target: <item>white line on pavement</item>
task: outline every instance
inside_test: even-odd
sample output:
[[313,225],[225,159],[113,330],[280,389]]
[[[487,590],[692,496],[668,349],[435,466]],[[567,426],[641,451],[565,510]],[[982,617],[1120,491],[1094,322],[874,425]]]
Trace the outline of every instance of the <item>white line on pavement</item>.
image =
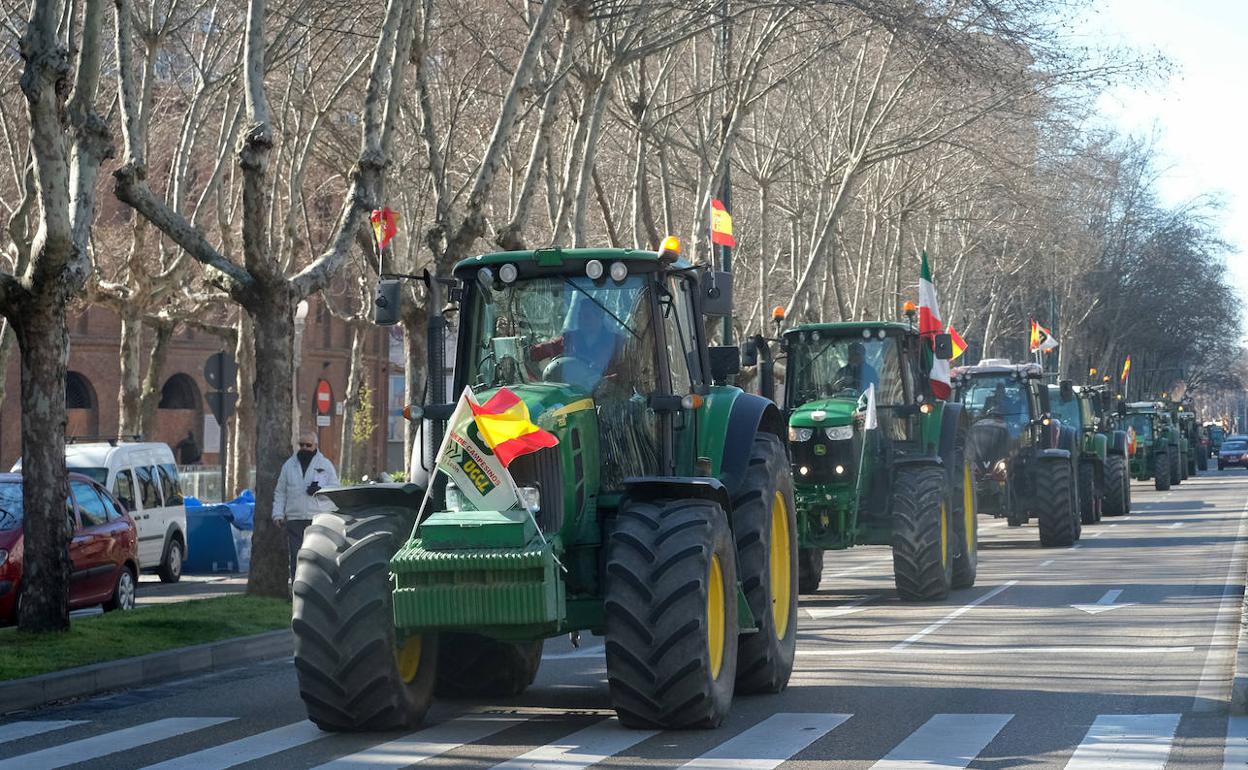
[[1088,537],[1093,538],[1098,537],[1104,533],[1104,530],[1096,530],[1088,535]]
[[826,608],[814,607],[805,609],[805,612],[814,620],[845,616],[866,609],[864,605],[879,597],[872,595],[836,607]]
[[800,657],[842,657],[881,654],[938,655],[953,655],[1058,654],[1089,655],[1104,654],[1123,655],[1140,654],[1145,655],[1187,653],[1195,652],[1197,648],[1193,646],[1028,646],[1002,647],[974,646],[941,648],[924,646],[907,648],[900,650],[895,647],[831,649],[798,649],[795,654]]
[[1104,715],[1098,716],[1066,766],[1066,770],[1164,770],[1171,746],[1180,718],[1180,714],[1153,714],[1149,715]]
[[872,770],[957,770],[967,767],[1011,719],[1012,714],[936,714],[878,762],[872,765]]
[[537,748],[522,755],[495,766],[494,770],[582,770],[631,747],[658,733],[653,730],[632,730],[622,727],[614,717],[599,722],[557,741]]
[[5,743],[83,723],[84,721],[61,720],[63,721],[20,721],[0,726],[0,744]]
[[231,721],[233,718],[166,718],[72,742],[0,761],[0,770],[51,770],[117,753]]
[[328,735],[309,721],[305,720],[192,753],[149,766],[144,770],[225,770],[247,762],[266,757],[321,739]]
[[313,770],[381,770],[405,767],[442,755],[525,721],[523,717],[509,717],[500,718],[478,717],[466,717],[439,724],[382,744],[370,747],[319,766]]
[[1238,716],[1228,717],[1226,743],[1225,747],[1223,767],[1224,770],[1243,770],[1244,767],[1248,767],[1248,717]]
[[911,645],[944,626],[971,609],[993,598],[1010,587],[1017,584],[1018,580],[1011,580],[999,586],[969,603],[959,608],[943,618],[891,648],[893,652],[903,650]]
[[849,714],[803,713],[777,713],[719,745],[699,757],[686,763],[682,768],[702,770],[772,770],[825,735],[850,718]]
[[[1238,629],[1242,599],[1236,596],[1237,588],[1244,579],[1244,568],[1240,562],[1245,539],[1248,534],[1248,502],[1246,502],[1240,513],[1236,537],[1223,586],[1223,593],[1216,612],[1214,628],[1205,662],[1193,701],[1192,711],[1205,712],[1221,710],[1230,697],[1231,673],[1223,670],[1223,665],[1229,665],[1229,661],[1219,660],[1220,641],[1225,639],[1227,649],[1234,655],[1233,637]],[[1236,628],[1234,632],[1227,628],[1233,620]]]
[[1039,565],[1041,568],[1049,566],[1054,563],[1054,559],[1049,559]]

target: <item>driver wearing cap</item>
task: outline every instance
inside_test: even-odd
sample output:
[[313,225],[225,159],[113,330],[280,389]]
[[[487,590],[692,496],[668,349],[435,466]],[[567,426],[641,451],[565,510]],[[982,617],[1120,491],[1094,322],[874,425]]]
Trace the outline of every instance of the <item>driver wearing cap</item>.
[[879,375],[876,369],[865,361],[865,345],[861,342],[854,342],[849,345],[848,362],[837,371],[836,382],[845,387],[852,387],[860,393],[864,392],[873,384],[878,392],[879,386]]

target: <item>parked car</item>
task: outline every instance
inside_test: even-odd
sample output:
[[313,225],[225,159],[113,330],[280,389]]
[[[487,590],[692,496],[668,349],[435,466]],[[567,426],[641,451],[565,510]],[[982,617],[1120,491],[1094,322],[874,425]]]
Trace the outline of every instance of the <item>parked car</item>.
[[[70,471],[84,474],[109,491],[130,513],[138,527],[139,561],[144,570],[155,570],[162,582],[171,583],[180,579],[187,548],[185,507],[173,453],[167,444],[155,442],[128,442],[113,440],[93,443],[69,443],[66,448],[66,464]],[[12,469],[20,472],[21,460]]]
[[1218,454],[1218,469],[1223,470],[1227,467],[1234,466],[1248,468],[1248,437],[1242,436],[1229,436],[1224,439]]
[[[134,608],[139,565],[138,552],[138,528],[130,514],[102,487],[85,475],[71,473],[67,513],[73,526],[73,535],[69,547],[71,566],[69,606],[74,609],[103,604],[106,611],[118,609],[127,610]],[[16,622],[21,588],[23,557],[23,529],[22,477],[19,473],[0,474],[0,626]]]

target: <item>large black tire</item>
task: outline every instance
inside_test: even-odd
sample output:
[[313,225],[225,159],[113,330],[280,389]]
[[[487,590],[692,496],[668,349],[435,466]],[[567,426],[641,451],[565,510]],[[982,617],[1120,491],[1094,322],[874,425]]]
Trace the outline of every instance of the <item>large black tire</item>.
[[1154,480],[1155,490],[1160,491],[1166,491],[1170,489],[1172,480],[1172,472],[1168,454],[1164,452],[1158,452],[1154,454]]
[[947,485],[948,497],[947,507],[956,539],[953,545],[951,587],[957,589],[972,587],[976,581],[978,554],[978,504],[973,469],[978,461],[977,444],[968,440],[970,431],[964,422],[958,426],[955,438],[955,458],[948,471]]
[[372,731],[415,727],[423,720],[434,694],[438,648],[437,637],[429,634],[398,639],[393,621],[389,561],[408,530],[402,518],[391,515],[372,515],[366,509],[357,515],[319,514],[307,528],[298,556],[293,588],[294,661],[300,693],[312,722],[325,731]]
[[1196,453],[1197,455],[1195,471],[1198,473],[1208,471],[1208,453],[1202,450]]
[[796,642],[798,596],[797,530],[790,463],[782,441],[773,434],[761,433],[755,437],[748,466],[733,500],[732,526],[737,550],[737,570],[746,598],[758,627],[756,632],[741,635],[738,641],[736,693],[779,693],[787,684],[793,667]]
[[892,502],[892,548],[895,584],[900,598],[909,601],[932,601],[947,598],[952,584],[952,540],[956,532],[950,525],[946,495],[947,477],[943,468],[936,465],[901,466],[895,473]]
[[1078,501],[1081,524],[1088,525],[1097,523],[1101,517],[1098,509],[1100,503],[1095,475],[1095,467],[1091,461],[1084,461],[1079,463],[1078,476]]
[[1171,470],[1171,485],[1176,486],[1180,485],[1183,479],[1182,464],[1180,453],[1175,451],[1169,453],[1169,459]]
[[1119,455],[1109,455],[1106,460],[1105,473],[1105,495],[1103,512],[1105,516],[1115,517],[1127,515],[1128,509],[1129,481],[1126,457]]
[[705,500],[672,500],[659,502],[626,502],[620,509],[607,541],[605,591],[607,676],[612,704],[622,724],[634,728],[680,729],[717,727],[730,709],[736,679],[738,634],[736,553],[726,515],[719,504]]
[[460,633],[444,633],[439,635],[439,655],[435,693],[438,697],[465,698],[485,696],[508,697],[519,695],[534,681],[541,661],[543,641],[521,642],[500,641],[476,634]]
[[1064,547],[1072,545],[1077,538],[1076,527],[1080,519],[1073,508],[1073,498],[1071,472],[1071,463],[1063,458],[1040,459],[1035,466],[1035,493],[1032,503],[1032,508],[1038,520],[1041,545],[1045,547]]
[[798,589],[800,594],[813,594],[818,592],[821,582],[824,565],[824,549],[812,548],[801,548],[798,553]]

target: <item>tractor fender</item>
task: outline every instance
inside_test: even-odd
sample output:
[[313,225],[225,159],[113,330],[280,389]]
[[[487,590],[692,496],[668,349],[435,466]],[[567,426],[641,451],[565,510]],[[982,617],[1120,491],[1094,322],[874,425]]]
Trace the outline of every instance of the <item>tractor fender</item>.
[[648,501],[678,499],[703,499],[717,502],[727,514],[731,512],[731,500],[726,487],[719,479],[707,477],[656,476],[652,477],[630,477],[623,480],[624,495],[632,501]]
[[752,451],[755,436],[761,432],[771,433],[777,436],[787,448],[787,425],[781,412],[772,401],[757,395],[742,392],[732,401],[726,425],[718,476],[729,491],[734,491],[744,477]]
[[946,467],[956,468],[955,446],[958,431],[964,421],[963,404],[956,402],[944,402],[941,417],[941,434],[938,452],[942,462]]
[[1129,441],[1128,434],[1124,431],[1113,431],[1108,438],[1108,444],[1107,453],[1115,455],[1127,455],[1128,445]]
[[331,501],[339,511],[346,513],[367,508],[374,509],[376,514],[385,515],[405,515],[414,517],[419,510],[425,495],[425,487],[412,483],[376,483],[341,487],[319,491],[316,496]]
[[1045,459],[1058,458],[1068,460],[1071,458],[1071,453],[1068,449],[1060,448],[1049,448],[1041,451],[1039,455],[1041,459]]
[[1106,457],[1108,453],[1108,437],[1104,434],[1098,433],[1093,435],[1091,443],[1091,450],[1102,462]]

